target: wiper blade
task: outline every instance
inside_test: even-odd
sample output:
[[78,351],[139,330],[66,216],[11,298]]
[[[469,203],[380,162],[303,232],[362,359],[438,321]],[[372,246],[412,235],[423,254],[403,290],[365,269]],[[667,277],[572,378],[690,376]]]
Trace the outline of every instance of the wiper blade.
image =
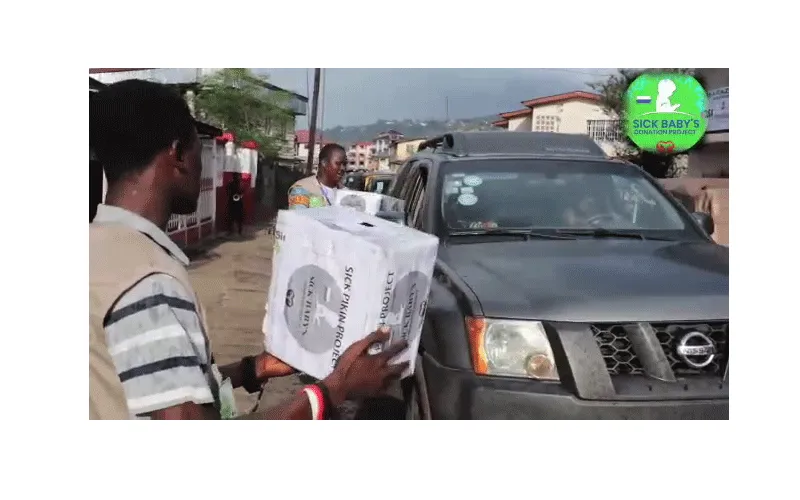
[[560,229],[555,232],[562,234],[567,234],[579,236],[589,236],[595,238],[607,238],[605,237],[613,238],[618,237],[622,238],[645,239],[643,235],[639,233],[618,231],[601,228],[595,229]]
[[560,234],[580,236],[589,236],[593,238],[624,238],[644,240],[672,241],[670,239],[666,238],[647,236],[639,232],[619,230],[613,230],[602,228],[590,229],[592,228],[582,229],[560,229],[556,230],[556,233]]
[[561,235],[552,233],[540,233],[527,229],[515,229],[493,228],[488,228],[486,229],[464,230],[451,232],[450,236],[471,236],[478,235],[523,236],[526,240],[532,238],[564,240],[573,240],[574,238],[565,234]]

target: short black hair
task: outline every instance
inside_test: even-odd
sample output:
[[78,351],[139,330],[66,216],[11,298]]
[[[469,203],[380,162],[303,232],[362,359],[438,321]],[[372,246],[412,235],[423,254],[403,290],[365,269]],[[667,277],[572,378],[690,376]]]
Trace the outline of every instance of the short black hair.
[[344,147],[338,144],[332,143],[327,144],[321,148],[319,156],[319,163],[329,162],[335,151],[340,151],[346,155],[346,151]]
[[191,146],[196,133],[195,123],[188,106],[179,94],[166,85],[140,80],[126,80],[104,87],[90,99],[90,145],[103,165],[109,185],[128,174],[140,170],[148,165],[158,153],[168,148],[177,140],[180,146],[185,149]]

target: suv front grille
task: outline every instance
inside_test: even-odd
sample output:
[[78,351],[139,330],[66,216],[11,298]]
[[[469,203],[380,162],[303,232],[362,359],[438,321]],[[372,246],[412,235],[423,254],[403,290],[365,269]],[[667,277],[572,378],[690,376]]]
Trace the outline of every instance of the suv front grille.
[[[714,375],[723,376],[728,360],[728,322],[711,322],[707,323],[655,323],[649,324],[655,331],[661,347],[669,362],[672,369],[676,376],[697,375]],[[591,328],[610,375],[644,375],[644,369],[629,339],[624,324],[592,324]],[[702,333],[712,340],[716,348],[717,353],[710,364],[702,368],[695,368],[687,364],[677,353],[678,344],[685,334],[694,331]]]

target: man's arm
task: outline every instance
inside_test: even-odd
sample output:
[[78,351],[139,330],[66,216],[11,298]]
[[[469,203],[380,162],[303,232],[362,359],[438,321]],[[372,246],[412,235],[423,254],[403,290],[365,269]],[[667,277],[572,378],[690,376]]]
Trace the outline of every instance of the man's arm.
[[155,274],[145,278],[121,296],[106,319],[105,330],[109,351],[123,386],[131,414],[158,417],[152,413],[190,403],[197,405],[205,412],[217,413],[207,371],[210,364],[205,336],[191,296],[176,279],[164,274]]
[[[214,400],[204,368],[212,364],[206,358],[206,341],[191,297],[179,282],[168,275],[156,274],[143,279],[121,297],[108,316],[105,327],[109,350],[123,386],[131,413],[156,419],[220,419],[219,411],[213,406]],[[305,393],[301,393],[291,401],[265,414],[261,413],[249,418],[294,419],[311,419],[311,408]],[[285,375],[291,368],[274,358],[262,355],[256,365],[259,379]],[[219,369],[224,378],[231,378],[232,385],[240,387],[244,376],[241,361]]]

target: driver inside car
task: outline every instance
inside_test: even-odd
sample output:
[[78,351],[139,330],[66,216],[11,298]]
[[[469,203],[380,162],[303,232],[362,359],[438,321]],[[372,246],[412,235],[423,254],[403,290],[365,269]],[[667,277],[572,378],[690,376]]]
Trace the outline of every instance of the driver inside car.
[[589,192],[584,195],[576,205],[565,210],[563,216],[564,222],[570,227],[592,227],[603,226],[611,222],[619,220],[619,216],[613,211],[606,197],[601,194],[594,192]]

